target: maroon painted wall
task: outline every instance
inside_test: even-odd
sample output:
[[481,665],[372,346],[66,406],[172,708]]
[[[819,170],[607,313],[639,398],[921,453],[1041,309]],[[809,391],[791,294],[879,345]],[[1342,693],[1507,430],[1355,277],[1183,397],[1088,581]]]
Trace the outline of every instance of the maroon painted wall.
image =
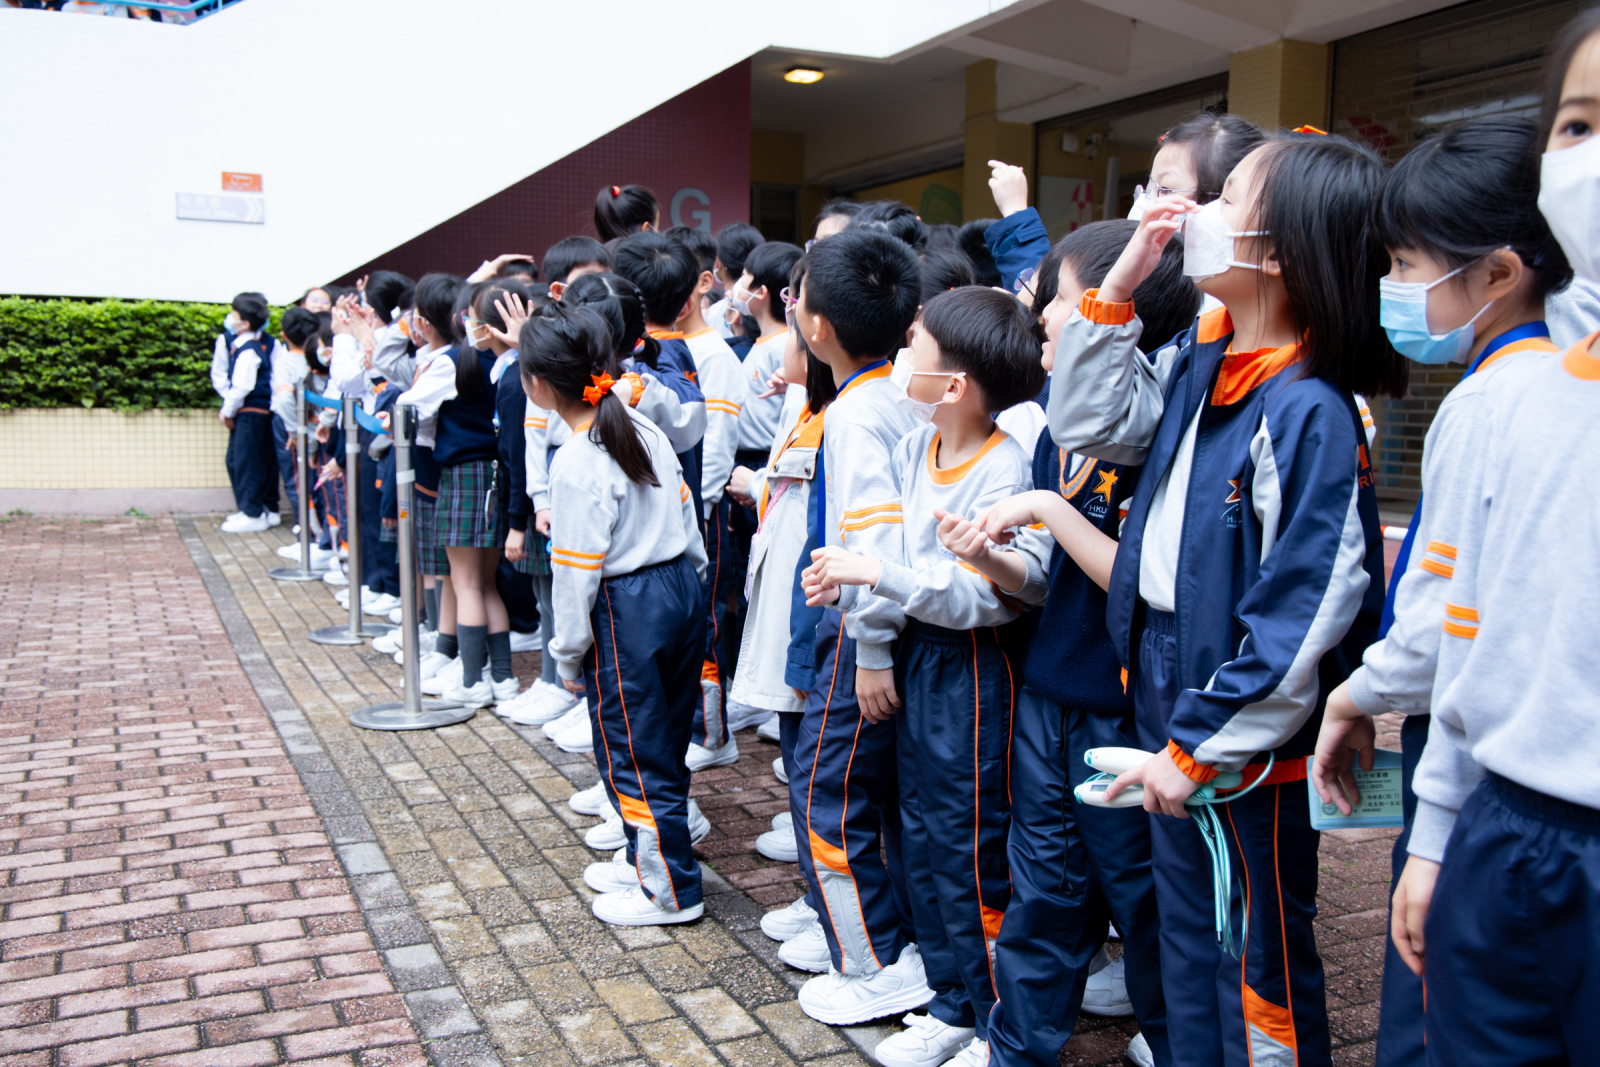
[[[432,270],[466,275],[486,259],[505,252],[531,253],[541,264],[546,249],[563,237],[578,234],[594,236],[593,207],[597,192],[607,185],[637,183],[649,187],[660,201],[662,228],[679,223],[715,231],[732,222],[748,222],[750,195],[750,63],[746,59],[536,173],[349,273],[340,283],[347,284],[374,269],[394,269],[415,279]],[[671,216],[673,197],[680,197],[677,220]],[[565,102],[581,101],[581,92]]]

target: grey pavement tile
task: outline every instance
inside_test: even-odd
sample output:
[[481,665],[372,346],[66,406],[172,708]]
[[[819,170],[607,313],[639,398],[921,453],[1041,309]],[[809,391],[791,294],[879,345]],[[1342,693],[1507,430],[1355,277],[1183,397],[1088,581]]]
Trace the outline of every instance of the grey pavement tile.
[[478,1032],[482,1028],[457,988],[454,985],[404,994],[404,999],[411,1016],[423,1038],[430,1041]]

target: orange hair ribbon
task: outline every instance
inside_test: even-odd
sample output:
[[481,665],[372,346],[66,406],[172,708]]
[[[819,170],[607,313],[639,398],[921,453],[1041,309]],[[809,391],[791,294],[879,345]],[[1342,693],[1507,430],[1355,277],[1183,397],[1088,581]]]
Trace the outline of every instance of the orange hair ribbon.
[[1310,125],[1302,125],[1295,128],[1292,132],[1303,134],[1313,134],[1323,136],[1327,136],[1327,132]]
[[613,198],[620,196],[621,190],[620,186],[615,185],[611,185],[611,191]]
[[592,406],[597,406],[600,401],[617,383],[606,373],[599,376],[590,375],[593,385],[584,389],[583,396],[584,401]]

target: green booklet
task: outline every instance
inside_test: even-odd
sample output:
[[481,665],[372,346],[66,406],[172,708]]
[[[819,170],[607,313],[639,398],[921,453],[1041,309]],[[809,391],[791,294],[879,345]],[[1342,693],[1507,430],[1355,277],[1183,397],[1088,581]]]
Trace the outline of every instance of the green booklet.
[[1373,771],[1363,771],[1358,762],[1354,771],[1354,777],[1361,794],[1361,803],[1348,815],[1343,815],[1335,804],[1323,802],[1310,776],[1312,757],[1307,757],[1307,789],[1312,828],[1320,831],[1324,830],[1380,827],[1399,828],[1403,826],[1402,791],[1402,753],[1380,748],[1375,753]]

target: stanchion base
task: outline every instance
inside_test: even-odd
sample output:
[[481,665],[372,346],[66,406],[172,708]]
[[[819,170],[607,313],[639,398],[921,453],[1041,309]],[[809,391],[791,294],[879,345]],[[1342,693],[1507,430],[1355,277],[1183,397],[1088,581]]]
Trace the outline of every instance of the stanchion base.
[[329,645],[354,646],[363,644],[368,639],[380,636],[398,628],[390,624],[364,621],[359,631],[353,634],[347,624],[326,627],[311,631],[307,636],[314,643]]
[[437,728],[456,724],[470,720],[476,715],[477,709],[438,700],[422,700],[419,713],[408,713],[404,702],[386,702],[362,708],[352,713],[349,720],[354,727],[383,731],[399,731]]
[[305,570],[298,566],[289,566],[271,569],[268,573],[270,578],[281,581],[302,582],[321,581],[326,571]]

